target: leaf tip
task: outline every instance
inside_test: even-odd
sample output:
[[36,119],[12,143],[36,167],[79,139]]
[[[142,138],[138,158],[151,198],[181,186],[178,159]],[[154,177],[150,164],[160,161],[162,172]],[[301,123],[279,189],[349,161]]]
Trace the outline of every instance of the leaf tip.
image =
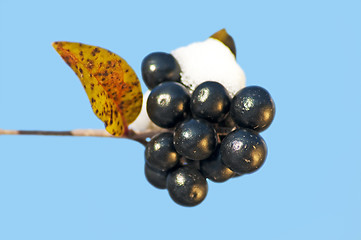
[[55,41],[54,43],[53,41],[51,45],[56,49],[61,43],[60,41]]
[[63,45],[65,42],[59,41],[54,41],[56,42],[52,42],[52,44],[51,44],[56,51],[60,54],[60,50]]
[[225,28],[224,28],[211,35],[210,38],[216,39],[220,41],[228,47],[234,55],[235,57],[236,55],[236,50],[235,43],[232,37],[232,36],[229,35]]

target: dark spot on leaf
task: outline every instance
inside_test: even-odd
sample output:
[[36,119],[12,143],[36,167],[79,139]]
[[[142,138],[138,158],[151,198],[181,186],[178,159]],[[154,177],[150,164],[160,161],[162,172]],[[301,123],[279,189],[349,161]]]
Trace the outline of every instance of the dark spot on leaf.
[[100,52],[101,51],[97,48],[96,49],[95,47],[91,53],[92,56],[95,56],[96,54]]

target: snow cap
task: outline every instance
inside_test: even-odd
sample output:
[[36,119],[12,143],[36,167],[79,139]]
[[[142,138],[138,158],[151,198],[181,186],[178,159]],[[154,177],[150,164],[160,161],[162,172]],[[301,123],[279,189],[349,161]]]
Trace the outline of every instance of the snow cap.
[[207,81],[215,81],[221,83],[229,92],[232,97],[241,89],[245,87],[245,75],[242,69],[237,63],[234,55],[228,47],[218,40],[211,38],[209,38],[202,42],[196,42],[184,47],[181,47],[172,51],[171,53],[177,60],[181,68],[181,82],[193,92],[200,83]]

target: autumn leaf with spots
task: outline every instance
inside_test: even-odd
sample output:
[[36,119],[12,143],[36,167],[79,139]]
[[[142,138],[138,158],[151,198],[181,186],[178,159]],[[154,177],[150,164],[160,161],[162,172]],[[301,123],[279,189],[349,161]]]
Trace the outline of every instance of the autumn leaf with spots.
[[107,131],[114,136],[123,136],[128,134],[128,125],[136,119],[140,112],[142,105],[142,99],[143,97],[140,83],[133,69],[121,57],[110,51],[102,48],[80,43],[68,42],[54,42],[53,46],[63,59],[69,65],[79,78],[87,94],[93,110],[96,116],[104,122]]

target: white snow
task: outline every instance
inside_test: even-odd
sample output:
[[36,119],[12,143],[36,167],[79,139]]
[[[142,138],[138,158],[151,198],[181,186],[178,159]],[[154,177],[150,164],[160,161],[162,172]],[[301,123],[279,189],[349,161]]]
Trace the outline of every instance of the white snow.
[[185,85],[192,91],[201,83],[207,81],[216,81],[222,84],[229,92],[231,96],[234,96],[236,92],[245,87],[245,75],[242,69],[236,61],[235,57],[228,47],[218,40],[211,38],[209,38],[202,42],[196,42],[184,47],[181,47],[172,51],[171,53],[177,60],[180,65],[182,73],[181,74],[181,82]]

